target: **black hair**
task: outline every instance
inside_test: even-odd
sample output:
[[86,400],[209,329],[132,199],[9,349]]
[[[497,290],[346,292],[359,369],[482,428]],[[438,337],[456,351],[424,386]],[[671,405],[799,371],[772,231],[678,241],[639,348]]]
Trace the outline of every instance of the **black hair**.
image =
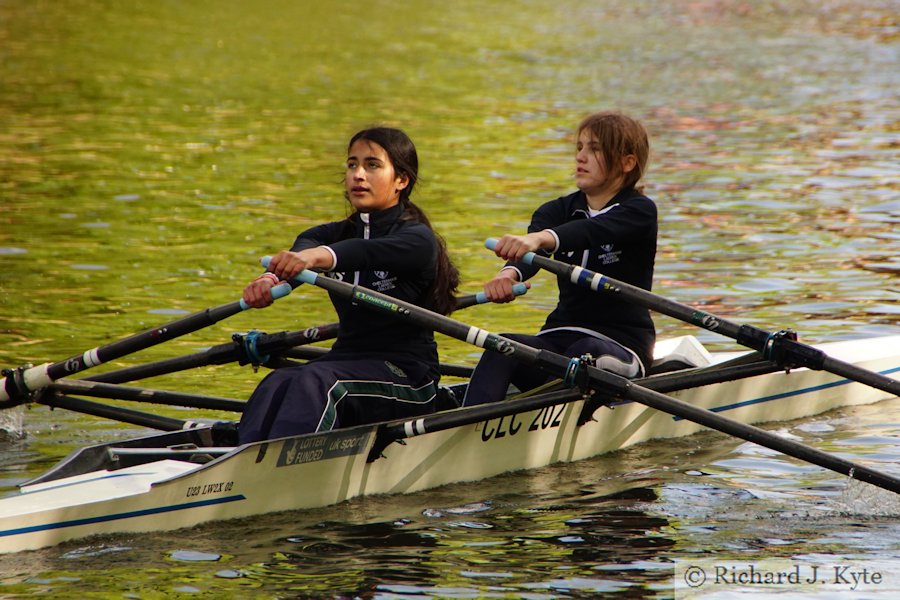
[[400,193],[400,203],[403,207],[402,219],[412,220],[426,225],[434,234],[437,242],[438,250],[435,278],[432,290],[433,309],[441,314],[449,314],[455,307],[455,296],[459,283],[459,272],[450,258],[444,239],[433,229],[427,216],[421,209],[411,201],[410,197],[418,177],[419,160],[415,146],[406,133],[399,129],[387,127],[372,127],[357,132],[348,142],[348,152],[355,142],[363,140],[378,144],[386,153],[398,177],[407,176],[408,184]]

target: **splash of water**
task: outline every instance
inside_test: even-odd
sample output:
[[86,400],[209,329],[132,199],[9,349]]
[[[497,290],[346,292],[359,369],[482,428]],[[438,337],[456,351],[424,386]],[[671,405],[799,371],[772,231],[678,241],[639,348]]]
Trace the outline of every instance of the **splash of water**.
[[7,440],[16,440],[25,437],[24,422],[24,406],[20,405],[9,409],[0,410],[0,441]]
[[851,478],[847,478],[847,483],[843,489],[840,497],[835,502],[835,508],[845,514],[854,515],[876,516],[880,517],[900,515],[900,495],[885,489]]

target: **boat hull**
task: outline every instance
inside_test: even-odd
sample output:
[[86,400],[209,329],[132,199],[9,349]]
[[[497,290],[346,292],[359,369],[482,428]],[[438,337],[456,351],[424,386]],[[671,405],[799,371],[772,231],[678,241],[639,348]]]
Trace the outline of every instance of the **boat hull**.
[[[584,459],[650,440],[688,436],[705,428],[631,401],[595,409],[590,419],[584,420],[585,400],[575,401],[416,436],[386,446],[375,460],[369,460],[376,442],[378,425],[367,426],[245,445],[203,464],[167,459],[115,470],[95,471],[24,485],[19,495],[0,499],[0,553],[35,549],[97,534],[148,532],[188,527],[209,521],[239,518],[280,511],[322,507],[364,495],[409,493],[457,482],[478,480],[507,472]],[[787,421],[815,415],[836,408],[872,403],[890,397],[884,392],[825,372],[797,369],[674,392],[670,395],[744,423]],[[843,342],[820,346],[831,356],[898,379],[900,369],[900,335],[861,342]],[[168,444],[177,434],[164,434]]]

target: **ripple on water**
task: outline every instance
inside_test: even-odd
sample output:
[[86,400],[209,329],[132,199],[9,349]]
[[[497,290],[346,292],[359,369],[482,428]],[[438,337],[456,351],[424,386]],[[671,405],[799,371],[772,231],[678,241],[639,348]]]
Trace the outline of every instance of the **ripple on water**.
[[761,278],[754,278],[750,280],[732,285],[736,289],[745,291],[764,292],[770,292],[788,290],[798,287],[797,282],[780,278],[765,277]]
[[27,250],[23,248],[13,247],[0,247],[0,255],[11,255],[26,254]]

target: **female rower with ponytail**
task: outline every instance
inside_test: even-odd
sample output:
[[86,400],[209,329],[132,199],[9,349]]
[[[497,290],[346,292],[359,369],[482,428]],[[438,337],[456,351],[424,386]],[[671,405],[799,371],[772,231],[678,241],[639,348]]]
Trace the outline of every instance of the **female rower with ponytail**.
[[[280,252],[271,259],[267,272],[244,289],[243,299],[254,308],[271,304],[270,288],[308,268],[324,272],[329,276],[357,284],[443,314],[451,313],[460,277],[440,236],[434,232],[424,212],[409,199],[418,178],[418,156],[412,140],[400,129],[377,127],[357,132],[349,142],[345,173],[345,196],[354,211],[346,220],[318,225],[300,234],[290,250]],[[340,332],[329,353],[304,365],[273,370],[258,386],[249,399],[238,426],[239,442],[246,443],[434,412],[439,378],[437,349],[433,333],[399,318],[351,305],[348,300],[332,295],[331,299],[340,320]]]

